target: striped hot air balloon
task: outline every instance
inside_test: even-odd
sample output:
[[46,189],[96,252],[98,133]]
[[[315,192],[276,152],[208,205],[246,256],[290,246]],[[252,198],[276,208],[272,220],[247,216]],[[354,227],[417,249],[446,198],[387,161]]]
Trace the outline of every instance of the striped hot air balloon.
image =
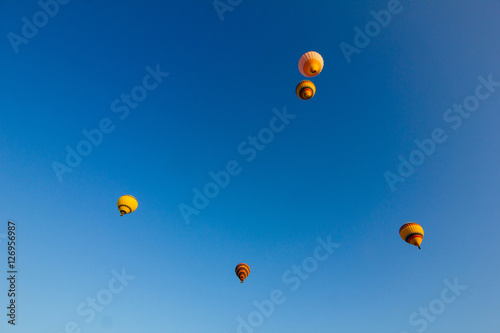
[[402,239],[408,243],[417,246],[420,250],[420,245],[423,239],[424,233],[423,229],[420,225],[416,223],[411,222],[405,224],[400,228],[399,232]]
[[235,269],[235,272],[239,279],[240,279],[241,283],[247,278],[250,272],[250,268],[247,264],[243,263],[241,263],[237,265]]
[[319,74],[322,70],[324,65],[324,61],[321,55],[314,51],[309,51],[302,55],[300,59],[298,64],[299,70],[301,74],[307,77],[313,77]]
[[306,80],[299,82],[299,83],[296,88],[296,93],[299,98],[303,100],[307,100],[313,97],[315,94],[316,89],[314,84],[311,81]]
[[136,210],[138,206],[138,202],[137,202],[136,198],[130,195],[124,195],[119,198],[117,203],[118,209],[120,212],[122,217],[124,214],[128,214]]

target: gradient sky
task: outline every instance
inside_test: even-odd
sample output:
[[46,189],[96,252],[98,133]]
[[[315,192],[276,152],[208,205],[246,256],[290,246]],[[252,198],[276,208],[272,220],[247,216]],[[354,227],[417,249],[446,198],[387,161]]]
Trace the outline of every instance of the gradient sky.
[[[497,1],[402,1],[390,22],[347,62],[339,44],[354,44],[356,26],[362,29],[374,19],[370,12],[387,9],[391,1],[235,1],[221,20],[211,1],[72,1],[60,6],[35,35],[14,47],[8,36],[22,35],[24,16],[30,23],[41,9],[38,1],[3,1],[0,5],[0,96],[0,239],[2,276],[6,276],[6,234],[8,219],[17,222],[17,326],[7,324],[7,281],[0,282],[1,332],[44,333],[78,332],[107,333],[171,332],[237,333],[239,316],[247,321],[256,308],[254,302],[269,300],[272,290],[282,290],[284,301],[252,331],[262,333],[357,332],[499,332],[499,247],[500,89],[498,85],[459,126],[443,118],[449,108],[474,94],[481,76],[500,83],[499,57],[500,5]],[[242,170],[187,224],[178,205],[193,205],[194,189],[201,189],[212,180],[208,173],[221,171],[234,159]],[[413,141],[429,139],[436,128],[441,128],[447,137],[404,182],[395,183],[393,192],[383,174],[396,173],[401,160],[418,148]],[[52,163],[65,163],[68,145],[73,150],[106,117],[114,129],[59,182]],[[314,98],[304,102],[295,96],[295,85],[304,78],[296,67],[301,54],[315,49],[325,59],[324,71],[312,80],[318,89]],[[237,147],[268,126],[272,118],[284,109],[295,117],[250,161]],[[144,81],[148,66],[170,73],[126,116],[112,108],[126,105],[118,100]],[[290,272],[314,254],[318,237],[340,245],[304,279]],[[134,277],[99,311],[89,310],[88,298],[107,295],[114,273],[123,271]],[[437,304],[448,280],[468,287],[427,322],[419,310]],[[426,232],[421,250],[403,242],[398,233],[399,227],[410,220],[421,224]],[[120,218],[115,202],[123,194],[135,195],[140,205],[134,213]],[[240,284],[233,269],[241,261],[249,264],[252,272],[244,284]],[[298,288],[285,280],[293,275],[300,284]],[[77,314],[78,306],[96,316]]]

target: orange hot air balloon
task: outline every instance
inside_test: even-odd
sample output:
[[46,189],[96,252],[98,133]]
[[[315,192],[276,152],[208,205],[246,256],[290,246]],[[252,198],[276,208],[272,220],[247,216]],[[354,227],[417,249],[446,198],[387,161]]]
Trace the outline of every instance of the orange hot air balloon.
[[402,239],[408,243],[417,246],[420,250],[420,246],[423,239],[424,233],[423,229],[420,225],[416,223],[411,222],[405,224],[401,227],[399,232]]
[[299,70],[301,74],[307,77],[313,77],[319,74],[322,70],[324,66],[324,61],[321,55],[314,51],[310,51],[301,56],[298,64]]
[[241,263],[237,265],[235,269],[236,274],[242,283],[248,276],[250,272],[250,268],[247,264],[243,263]]
[[316,88],[314,84],[311,81],[306,80],[299,82],[299,83],[296,88],[296,93],[299,98],[303,100],[307,100],[312,98],[315,94]]

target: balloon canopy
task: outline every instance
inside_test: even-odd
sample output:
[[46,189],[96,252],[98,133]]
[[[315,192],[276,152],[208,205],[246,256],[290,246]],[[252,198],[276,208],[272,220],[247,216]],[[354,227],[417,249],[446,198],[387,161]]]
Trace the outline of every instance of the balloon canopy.
[[401,227],[399,232],[402,239],[408,243],[417,246],[420,250],[420,246],[423,239],[424,233],[423,229],[420,225],[416,223],[411,222],[405,224]]
[[319,74],[322,70],[324,66],[324,61],[321,55],[314,51],[310,51],[302,55],[300,59],[298,64],[299,70],[301,74],[307,77],[313,77]]
[[311,81],[306,80],[299,82],[299,83],[296,88],[296,93],[299,98],[303,100],[307,100],[312,98],[315,94],[316,88],[314,84]]
[[130,195],[124,195],[118,199],[117,205],[122,217],[124,214],[128,214],[136,210],[138,206],[138,202],[137,202],[136,198]]
[[250,272],[250,268],[247,264],[243,263],[241,263],[237,265],[235,269],[235,272],[239,279],[240,279],[241,283],[247,278]]

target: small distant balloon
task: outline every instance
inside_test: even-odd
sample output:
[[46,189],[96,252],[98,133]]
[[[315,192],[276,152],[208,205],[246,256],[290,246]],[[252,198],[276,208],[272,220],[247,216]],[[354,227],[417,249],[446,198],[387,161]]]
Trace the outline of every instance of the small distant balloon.
[[308,100],[312,98],[315,94],[316,88],[314,84],[311,81],[306,80],[299,82],[299,83],[296,88],[296,93],[299,98],[303,100]]
[[412,222],[404,224],[400,229],[399,232],[402,239],[406,242],[413,245],[418,247],[420,250],[420,246],[423,239],[424,233],[423,229],[419,224]]
[[298,64],[299,70],[301,74],[307,77],[313,77],[319,74],[322,70],[324,66],[324,61],[321,55],[314,51],[309,51],[302,55],[300,59]]
[[247,264],[243,263],[241,263],[237,265],[235,269],[236,274],[242,283],[248,276],[250,272],[250,268]]
[[124,195],[119,198],[117,203],[118,209],[122,215],[119,216],[123,216],[124,214],[128,214],[136,210],[138,206],[138,202],[135,197],[134,197],[130,195]]

